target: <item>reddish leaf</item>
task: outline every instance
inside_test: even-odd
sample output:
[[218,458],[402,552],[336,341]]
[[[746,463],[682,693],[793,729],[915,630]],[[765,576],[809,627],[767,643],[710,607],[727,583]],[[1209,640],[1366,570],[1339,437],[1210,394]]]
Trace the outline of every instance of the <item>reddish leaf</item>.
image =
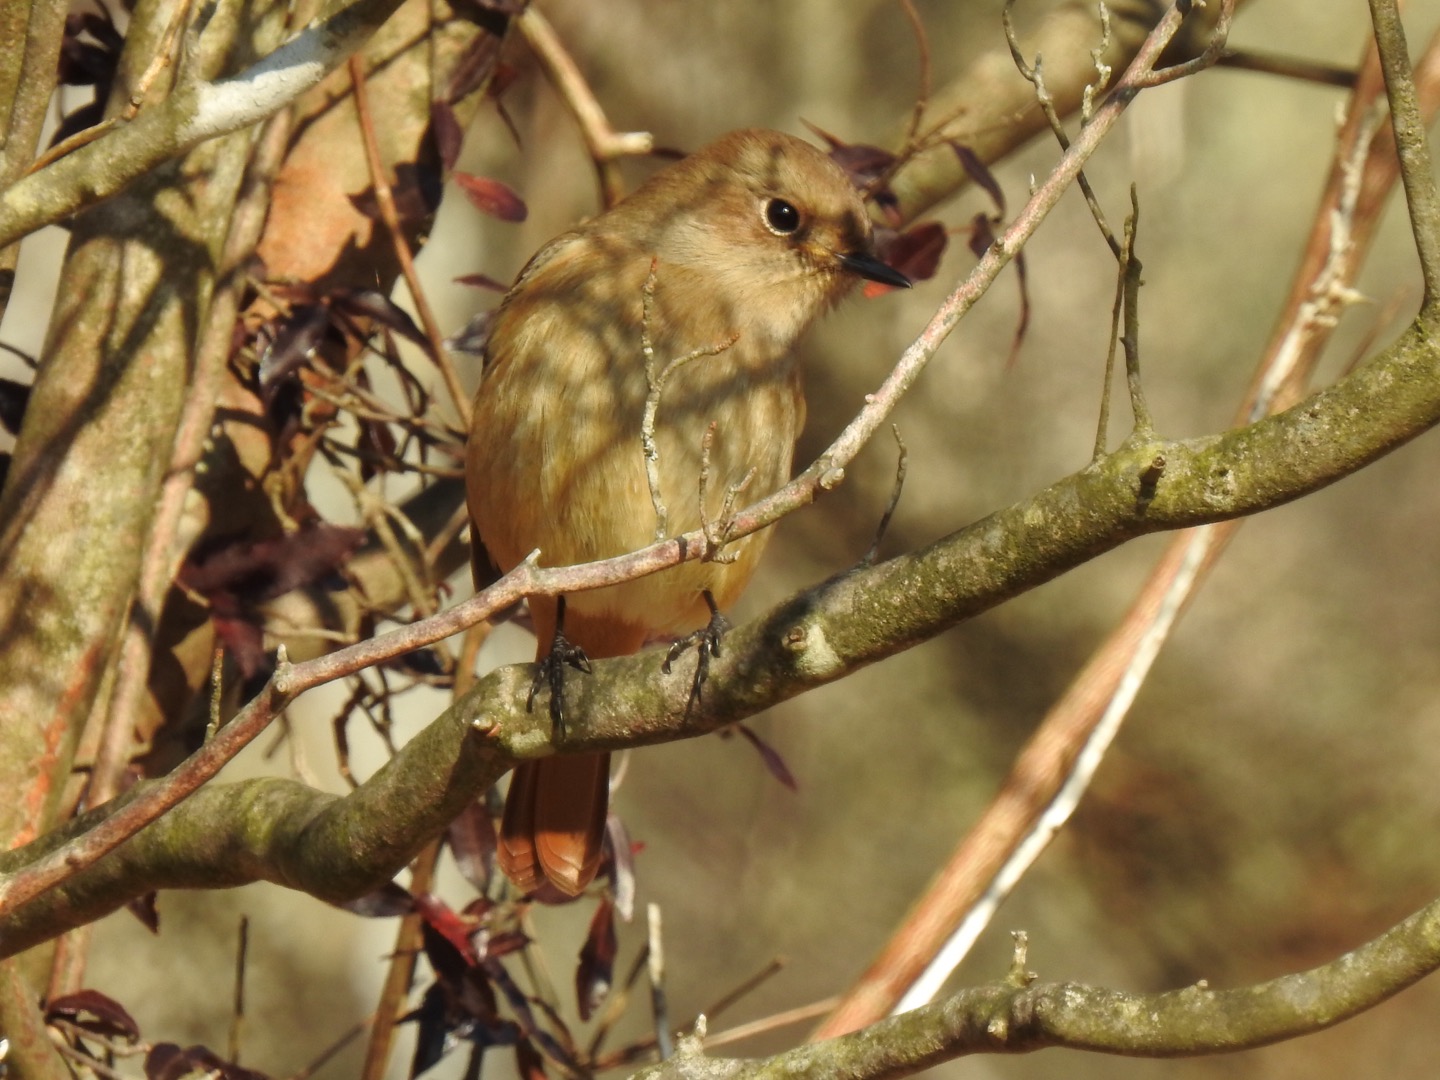
[[613,966],[618,947],[613,907],[609,899],[602,899],[592,919],[587,937],[581,951],[576,972],[576,987],[578,1006],[581,1019],[587,1022],[603,1002],[613,982]]
[[454,178],[467,198],[481,211],[506,222],[518,223],[526,219],[528,211],[524,202],[514,190],[497,180],[456,171]]
[[985,190],[995,204],[998,217],[1003,218],[1006,211],[1006,204],[1003,192],[996,177],[972,150],[958,143],[951,142],[950,145],[956,154],[966,172],[975,183]]
[[995,237],[992,218],[983,213],[977,213],[973,218],[970,225],[968,245],[969,249],[977,258],[981,257],[994,241]]
[[442,170],[448,173],[454,167],[463,146],[464,130],[456,116],[452,105],[447,101],[434,101],[431,107],[431,133],[441,164]]
[[237,612],[233,598],[227,596],[216,598],[211,611],[211,621],[218,643],[235,662],[243,678],[249,680],[268,668],[269,660],[264,648],[264,631],[258,620]]
[[483,802],[477,800],[472,802],[452,821],[447,830],[447,841],[458,868],[467,881],[482,893],[487,889],[494,876],[497,841],[493,822]]
[[757,749],[769,772],[785,786],[792,791],[798,791],[798,783],[779,753],[745,724],[735,724],[736,729]]
[[145,1074],[148,1080],[183,1080],[202,1077],[224,1080],[269,1080],[264,1074],[227,1062],[206,1047],[197,1045],[184,1048],[172,1043],[160,1043],[153,1046],[147,1054],[144,1063]]
[[364,531],[354,528],[317,523],[280,538],[250,542],[241,540],[208,551],[182,568],[180,579],[187,587],[207,596],[227,592],[248,603],[259,603],[321,580],[344,564],[364,539]]
[[274,337],[262,351],[258,370],[260,387],[268,396],[278,382],[306,363],[330,330],[330,313],[323,305],[302,305],[293,308],[289,317],[273,326]]
[[547,1075],[544,1069],[542,1057],[529,1040],[521,1038],[516,1045],[516,1071],[521,1080],[546,1080]]
[[[501,68],[506,66],[498,62],[500,40],[505,31],[506,19],[502,15],[497,21],[498,29],[488,34],[475,36],[457,62],[442,95],[444,102],[455,103],[484,87],[497,94],[496,85],[501,81]],[[447,171],[455,165],[452,159],[446,166]],[[512,67],[509,78],[513,81],[514,73]]]
[[635,850],[627,829],[619,816],[611,812],[607,817],[607,872],[610,879],[611,892],[617,912],[624,921],[629,923],[633,917],[636,886],[634,863]]
[[475,273],[458,276],[454,280],[458,283],[497,292],[503,294],[509,291],[509,286],[499,281],[481,273]]
[[499,958],[521,950],[529,944],[531,939],[520,930],[511,930],[492,935],[486,942],[485,954],[487,958]]
[[45,1014],[47,1020],[62,1017],[98,1035],[108,1037],[119,1037],[136,1042],[140,1037],[140,1030],[135,1020],[120,1004],[99,991],[87,989],[57,997],[48,1003]]
[[894,154],[882,148],[870,145],[848,143],[808,121],[801,120],[808,128],[829,145],[830,152],[829,156],[849,174],[856,186],[863,186],[883,174],[894,165],[896,159]]
[[377,918],[396,917],[406,915],[415,910],[415,902],[407,890],[392,881],[379,888],[352,900],[336,905],[344,910],[364,917]]
[[1031,307],[1028,291],[1028,281],[1027,266],[1023,251],[1017,253],[1014,263],[1020,290],[1020,309],[1010,351],[1007,360],[1007,366],[1012,366],[1018,358],[1019,352],[1027,332],[1030,320]]
[[125,907],[153,934],[159,934],[159,919],[158,910],[156,905],[157,893],[152,891],[128,901]]
[[[1007,368],[1016,362],[1028,329],[1031,310],[1028,288],[1027,266],[1023,250],[1017,254],[1014,262],[1020,294],[1020,304],[1016,328],[1006,362]],[[994,220],[983,214],[977,214],[971,223],[969,247],[978,258],[994,242]]]
[[[939,221],[920,222],[904,232],[890,236],[881,245],[880,256],[886,264],[903,273],[913,281],[927,280],[934,276],[948,243],[948,236],[944,226]],[[891,287],[875,282],[866,282],[864,292],[867,297],[891,291]]]
[[479,959],[470,937],[473,928],[447,905],[432,894],[424,893],[414,896],[415,909],[424,917],[426,925],[442,937],[458,952],[468,966],[478,965]]
[[411,316],[389,297],[375,290],[347,290],[335,290],[330,297],[332,309],[342,314],[361,317],[372,320],[423,347],[427,344],[427,338]]

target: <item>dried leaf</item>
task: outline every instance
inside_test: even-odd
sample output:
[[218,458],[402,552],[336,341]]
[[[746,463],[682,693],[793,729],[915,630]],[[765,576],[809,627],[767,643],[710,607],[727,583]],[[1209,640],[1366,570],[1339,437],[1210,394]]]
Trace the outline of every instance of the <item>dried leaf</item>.
[[288,318],[273,324],[274,336],[261,354],[258,370],[260,388],[268,400],[279,382],[305,364],[329,332],[331,323],[329,310],[319,303],[294,306]]
[[185,564],[179,578],[185,586],[208,597],[227,593],[249,604],[259,603],[320,581],[342,567],[366,537],[361,529],[318,522],[279,538],[255,541],[241,539],[213,548]]
[[[500,79],[501,64],[497,59],[505,24],[508,20],[502,17],[497,21],[500,29],[485,35],[476,35],[470,42],[456,64],[443,94],[443,99],[447,104],[457,102],[486,87],[492,94],[497,92],[495,88]],[[447,171],[454,166],[453,159],[446,167]]]
[[[904,232],[886,237],[880,246],[880,256],[886,264],[903,273],[913,281],[923,281],[933,277],[948,245],[948,235],[944,226],[936,220],[918,223]],[[867,280],[864,291],[867,297],[892,291],[892,287]]]
[[390,882],[379,888],[352,900],[335,905],[344,910],[364,917],[375,918],[387,918],[407,915],[415,910],[415,903],[409,892],[396,883]]
[[150,891],[127,902],[126,907],[152,934],[159,934],[159,916],[156,902],[158,894],[154,891]]
[[332,307],[341,314],[372,320],[384,327],[400,334],[412,342],[423,347],[429,344],[426,336],[409,314],[389,297],[375,290],[345,290],[335,290],[330,299]]
[[487,939],[485,953],[486,958],[499,958],[519,951],[527,946],[531,940],[528,935],[518,930],[513,930],[495,934]]
[[845,170],[857,187],[864,186],[882,175],[894,165],[896,159],[894,154],[882,148],[867,144],[849,143],[806,120],[801,120],[809,129],[828,144],[830,157]]
[[266,1075],[226,1061],[204,1046],[196,1045],[184,1048],[172,1043],[158,1043],[146,1055],[144,1066],[147,1080],[183,1080],[190,1077],[205,1077],[209,1080],[270,1080]]
[[978,185],[987,192],[996,207],[998,218],[1004,218],[1006,211],[1006,202],[1000,185],[994,174],[973,151],[959,143],[949,142],[967,174]]
[[606,817],[607,849],[606,871],[610,879],[610,890],[617,912],[627,924],[633,919],[636,885],[634,859],[635,849],[623,820],[617,814],[611,813]]
[[122,1038],[129,1041],[139,1041],[140,1030],[135,1020],[118,1002],[101,992],[91,989],[86,989],[60,996],[48,1002],[45,1013],[46,1020],[62,1017],[99,1036]]
[[[463,968],[469,968],[479,963],[479,957],[471,940],[472,927],[450,907],[432,894],[422,893],[414,897],[415,908],[425,921],[425,928],[450,946],[457,954]],[[457,968],[452,960],[443,957],[438,961],[431,953],[431,934],[426,934],[426,952],[438,974],[443,963],[445,970],[458,978],[461,968]]]
[[462,875],[478,892],[485,893],[494,878],[497,843],[494,824],[483,802],[478,800],[470,803],[448,826],[446,836],[450,850]]
[[516,1045],[516,1072],[520,1080],[546,1080],[547,1075],[543,1066],[543,1058],[529,1040],[521,1038]]
[[0,427],[12,435],[17,435],[29,398],[31,389],[29,385],[5,378],[0,378]]
[[746,725],[742,723],[734,726],[759,753],[768,771],[785,786],[792,791],[798,791],[798,783],[779,753]]
[[528,212],[526,205],[514,190],[497,180],[456,171],[454,179],[468,199],[481,211],[506,222],[518,223],[526,219]]
[[588,933],[580,954],[576,974],[576,989],[578,1006],[581,1019],[587,1022],[603,1002],[613,983],[613,967],[618,948],[613,906],[608,899],[602,899],[591,921]]
[[464,129],[455,114],[453,106],[447,101],[434,101],[431,107],[431,135],[440,160],[442,170],[447,173],[453,169],[463,147]]
[[502,282],[480,273],[474,273],[458,276],[454,280],[458,283],[488,290],[503,294],[509,291],[509,286]]

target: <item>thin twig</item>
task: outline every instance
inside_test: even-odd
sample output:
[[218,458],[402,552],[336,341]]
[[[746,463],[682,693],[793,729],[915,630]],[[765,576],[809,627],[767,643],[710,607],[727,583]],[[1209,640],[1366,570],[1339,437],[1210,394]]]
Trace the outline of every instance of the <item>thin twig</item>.
[[1424,306],[1428,308],[1440,299],[1440,194],[1437,190],[1429,148],[1427,128],[1421,113],[1410,65],[1408,47],[1396,0],[1369,0],[1381,68],[1384,75],[1399,156],[1401,178],[1406,194],[1413,236],[1425,286]]
[[380,153],[366,87],[363,60],[356,54],[349,58],[348,67],[367,164],[381,219],[389,235],[402,273],[429,345],[430,358],[440,372],[463,430],[468,430],[471,418],[470,400],[461,383],[436,316],[418,276]]
[[317,1057],[287,1078],[287,1080],[308,1080],[336,1055],[367,1030],[374,1021],[373,1014],[357,1022],[320,1053]]
[[917,94],[906,136],[907,144],[913,144],[916,140],[921,123],[932,92],[931,56],[927,33],[923,22],[913,0],[898,0],[902,11],[910,24],[916,41],[918,77]]
[[869,548],[860,561],[859,565],[866,566],[873,565],[901,497],[903,491],[908,465],[908,452],[897,425],[891,424],[898,450],[895,476],[890,497],[885,510],[877,526],[875,535]]
[[647,905],[647,939],[648,951],[647,970],[650,982],[652,1011],[657,1048],[661,1061],[670,1058],[674,1052],[673,1040],[669,1025],[668,1012],[665,990],[665,971],[661,911],[659,905],[652,902]]
[[[423,915],[413,910],[401,919],[385,980],[376,1009],[371,1018],[372,1027],[360,1080],[380,1080],[385,1075],[399,1020],[408,1011],[407,998],[413,981],[416,964],[423,944]],[[438,838],[429,843],[412,862],[409,892],[416,896],[431,890],[442,847]]]
[[245,1016],[245,987],[248,959],[249,927],[248,915],[240,915],[236,952],[232,1014],[228,1037],[228,1060],[237,1066],[240,1062],[241,1046]]
[[1133,437],[1147,441],[1154,437],[1154,426],[1144,395],[1140,371],[1139,326],[1139,291],[1143,266],[1135,252],[1139,213],[1138,194],[1136,186],[1132,184],[1130,189],[1132,210],[1126,221],[1124,230],[1125,268],[1123,292],[1124,298],[1124,331],[1121,340],[1125,358],[1127,379],[1134,426]]
[[711,1049],[769,1033],[780,1028],[806,1022],[825,1015],[834,1009],[841,1000],[839,996],[832,996],[806,1005],[775,1013],[769,1016],[725,1030],[705,1039],[706,1048]]
[[597,171],[603,205],[608,208],[618,202],[623,195],[623,180],[616,163],[621,157],[647,155],[654,149],[653,136],[647,132],[615,132],[578,66],[565,48],[553,28],[534,4],[528,4],[516,19],[515,24],[578,124]]
[[143,106],[153,84],[160,74],[173,63],[175,47],[181,28],[189,18],[190,0],[185,0],[174,5],[166,28],[147,67],[136,82],[129,99],[121,111],[71,135],[42,154],[27,168],[27,173],[33,173],[99,138],[115,128],[131,122]]
[[[1044,81],[1042,58],[1037,56],[1033,64],[1027,63],[1021,50],[1012,19],[1012,11],[1015,0],[1007,0],[1002,12],[1002,26],[1014,62],[1021,75],[1034,86],[1036,99],[1062,151],[1069,151],[1070,141],[1051,95]],[[1108,9],[1101,4],[1102,41],[1093,52],[1097,69],[1097,79],[1086,86],[1083,94],[1085,119],[1088,123],[1093,105],[1093,94],[1109,82],[1110,70],[1101,60],[1110,32]],[[1121,257],[1121,248],[1110,229],[1102,209],[1085,173],[1082,169],[1077,175],[1076,180],[1102,236],[1117,259]]]
[[1274,54],[1248,48],[1242,49],[1226,48],[1217,62],[1219,66],[1280,76],[1289,79],[1352,90],[1356,87],[1356,70],[1332,65],[1306,58]]
[[711,420],[702,439],[699,480],[698,505],[702,533],[705,539],[705,549],[701,556],[704,561],[726,564],[735,562],[739,553],[723,551],[730,538],[730,525],[737,499],[749,486],[757,472],[754,465],[737,481],[727,485],[718,516],[711,520],[707,508],[708,504],[713,444],[718,427],[717,422]]
[[686,354],[661,362],[656,359],[651,331],[654,295],[657,277],[658,260],[653,259],[642,292],[641,346],[648,387],[642,417],[640,436],[648,486],[656,519],[654,541],[659,542],[668,538],[668,513],[660,487],[660,453],[656,431],[658,412],[662,395],[671,377],[681,368],[698,359],[717,355],[731,348],[739,338],[738,332],[711,346],[697,348]]

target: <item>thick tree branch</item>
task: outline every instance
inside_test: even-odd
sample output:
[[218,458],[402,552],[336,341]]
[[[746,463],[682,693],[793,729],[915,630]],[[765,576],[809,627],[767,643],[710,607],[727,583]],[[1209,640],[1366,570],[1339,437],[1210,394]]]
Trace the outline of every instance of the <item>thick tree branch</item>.
[[1046,1048],[1066,1048],[1134,1057],[1181,1057],[1231,1052],[1262,1046],[1322,1030],[1379,1004],[1440,966],[1440,904],[1438,900],[1368,943],[1326,965],[1244,988],[1214,991],[1203,983],[1159,994],[1135,994],[1077,984],[1035,984],[1014,975],[1007,982],[964,991],[945,1001],[877,1023],[862,1031],[802,1047],[756,1062],[704,1058],[697,1043],[689,1039],[675,1058],[637,1073],[635,1080],[782,1079],[799,1076],[842,1076],[855,1080],[909,1076],[941,1062],[974,1053],[1027,1053]]
[[[556,741],[547,717],[524,710],[531,676],[527,665],[496,671],[410,743],[376,776],[345,798],[320,794],[285,780],[204,788],[66,884],[0,919],[0,954],[15,951],[111,910],[133,896],[155,888],[232,885],[263,878],[334,900],[356,896],[388,879],[463,806],[518,760],[554,753],[639,746],[702,735],[902,651],[1141,534],[1235,518],[1277,506],[1346,476],[1440,422],[1440,342],[1424,338],[1418,326],[1343,381],[1283,413],[1241,429],[1194,440],[1133,443],[1028,499],[918,551],[834,578],[731,633],[723,656],[713,660],[704,702],[691,703],[689,672],[662,679],[653,654],[597,663],[593,677],[575,680],[567,692],[567,731]],[[13,873],[112,815],[105,806],[36,843],[0,857],[0,871]],[[141,786],[113,804],[120,810],[144,794]],[[519,587],[512,573],[500,585]]]

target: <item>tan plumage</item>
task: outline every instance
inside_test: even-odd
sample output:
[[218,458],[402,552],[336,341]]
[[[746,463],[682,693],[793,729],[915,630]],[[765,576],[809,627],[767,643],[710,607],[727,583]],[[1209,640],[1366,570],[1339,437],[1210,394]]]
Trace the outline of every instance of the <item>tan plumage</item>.
[[[539,547],[543,565],[567,565],[622,554],[652,542],[656,524],[641,445],[642,416],[649,386],[642,346],[646,281],[654,274],[648,328],[656,364],[735,339],[730,347],[674,370],[660,399],[656,429],[661,490],[671,535],[698,527],[701,444],[708,424],[716,422],[707,497],[709,517],[718,517],[726,487],[755,470],[745,499],[762,497],[786,482],[805,407],[792,349],[801,334],[863,275],[902,285],[904,279],[869,256],[870,227],[860,199],[843,172],[813,146],[778,132],[735,131],[658,174],[612,210],[548,243],[529,263],[493,318],[467,451],[467,493],[474,534],[503,571]],[[600,854],[608,787],[608,754],[542,760],[516,768],[502,826],[501,860],[507,874],[524,889],[552,886],[573,896],[594,877]],[[732,544],[733,562],[691,562],[643,579],[568,597],[565,634],[595,659],[635,652],[649,639],[693,631],[710,618],[702,593],[708,589],[722,609],[732,604],[752,575],[766,538],[763,532]],[[556,616],[553,599],[531,599],[542,654],[549,646]]]

